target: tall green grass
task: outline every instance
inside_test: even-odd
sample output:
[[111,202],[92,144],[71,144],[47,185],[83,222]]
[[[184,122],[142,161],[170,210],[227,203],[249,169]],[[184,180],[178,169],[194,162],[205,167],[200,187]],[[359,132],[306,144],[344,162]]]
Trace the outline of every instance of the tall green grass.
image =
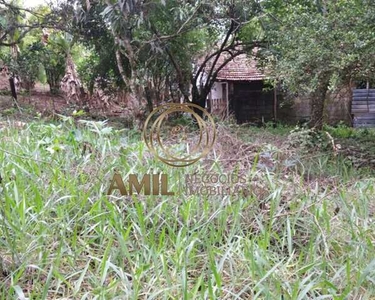
[[115,168],[125,177],[130,173],[164,172],[170,174],[170,189],[179,193],[178,179],[184,172],[191,173],[202,168],[199,163],[182,171],[171,168],[153,159],[136,131],[111,129],[105,122],[77,122],[69,117],[60,122],[50,123],[35,121],[20,129],[10,123],[0,129],[0,293],[0,299],[293,299],[375,299],[375,204],[374,179],[360,179],[346,164],[320,157],[311,163],[303,162],[286,173],[264,169],[250,168],[247,173],[250,192],[246,196],[204,197],[180,195],[175,197],[149,196],[107,197],[106,193]]

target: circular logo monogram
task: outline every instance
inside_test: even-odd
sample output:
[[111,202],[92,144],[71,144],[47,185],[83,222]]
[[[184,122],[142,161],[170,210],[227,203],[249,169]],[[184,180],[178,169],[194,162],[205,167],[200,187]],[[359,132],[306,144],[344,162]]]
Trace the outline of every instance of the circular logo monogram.
[[[211,115],[204,109],[198,105],[191,103],[178,104],[174,103],[168,103],[160,106],[153,110],[146,120],[143,131],[143,138],[147,146],[154,156],[163,162],[171,166],[178,167],[185,167],[193,164],[208,154],[213,147],[216,137],[216,130],[214,121]],[[176,124],[179,119],[181,122]]]

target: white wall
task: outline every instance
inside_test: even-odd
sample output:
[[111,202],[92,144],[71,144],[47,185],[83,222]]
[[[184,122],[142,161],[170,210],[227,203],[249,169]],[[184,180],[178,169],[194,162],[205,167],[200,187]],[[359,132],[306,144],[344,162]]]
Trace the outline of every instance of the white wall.
[[215,82],[211,90],[209,98],[214,99],[221,99],[223,98],[222,83]]

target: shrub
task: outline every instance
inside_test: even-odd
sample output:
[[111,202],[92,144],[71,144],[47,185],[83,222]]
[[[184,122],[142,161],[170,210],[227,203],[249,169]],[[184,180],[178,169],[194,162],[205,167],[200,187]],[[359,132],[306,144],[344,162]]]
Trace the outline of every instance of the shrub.
[[340,138],[346,138],[353,137],[356,133],[355,129],[346,125],[341,122],[335,127],[330,126],[326,125],[324,129],[330,133],[333,137]]
[[322,131],[318,131],[313,129],[297,127],[291,131],[288,137],[288,143],[289,147],[296,148],[300,148],[304,152],[308,152],[311,150],[327,150],[331,146],[331,142],[326,134]]

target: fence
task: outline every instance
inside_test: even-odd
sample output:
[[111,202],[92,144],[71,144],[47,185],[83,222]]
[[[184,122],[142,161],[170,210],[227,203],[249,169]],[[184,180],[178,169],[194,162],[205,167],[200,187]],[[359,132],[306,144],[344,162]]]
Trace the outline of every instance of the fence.
[[375,127],[375,89],[354,89],[353,92],[352,105],[353,123],[353,127]]
[[224,99],[208,99],[207,103],[208,109],[208,110],[210,113],[211,114],[218,117],[222,119],[225,119],[227,116],[227,101]]

